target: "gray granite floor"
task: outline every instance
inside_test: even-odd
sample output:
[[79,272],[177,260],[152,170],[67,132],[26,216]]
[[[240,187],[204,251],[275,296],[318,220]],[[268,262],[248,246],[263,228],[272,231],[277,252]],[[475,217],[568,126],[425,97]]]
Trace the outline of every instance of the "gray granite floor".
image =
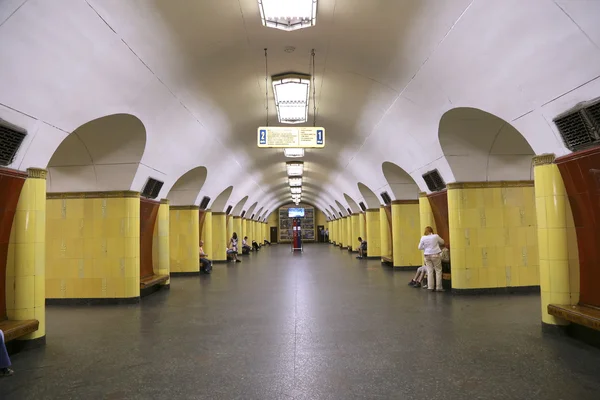
[[290,254],[288,246],[276,245],[244,258],[242,263],[216,265],[212,276],[172,278],[171,291],[163,291],[146,298],[137,306],[85,307],[47,307],[47,347],[14,355],[15,376],[0,379],[0,399],[411,399],[600,399],[600,351],[570,339],[541,336],[539,296],[454,297],[447,293],[431,293],[406,286],[413,273],[393,271],[375,261],[357,260],[345,251],[326,245],[308,245],[303,254]]

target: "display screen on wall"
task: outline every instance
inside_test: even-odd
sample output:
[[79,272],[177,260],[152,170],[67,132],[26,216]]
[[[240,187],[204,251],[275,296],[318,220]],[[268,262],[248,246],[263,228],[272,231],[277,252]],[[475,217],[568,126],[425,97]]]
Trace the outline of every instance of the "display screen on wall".
[[289,208],[288,211],[288,217],[291,218],[304,218],[305,214],[305,209],[303,208]]

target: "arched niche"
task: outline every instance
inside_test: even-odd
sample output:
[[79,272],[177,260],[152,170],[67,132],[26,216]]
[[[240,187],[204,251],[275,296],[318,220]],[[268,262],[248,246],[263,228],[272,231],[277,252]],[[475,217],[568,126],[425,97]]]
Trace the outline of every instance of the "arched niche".
[[260,221],[261,214],[263,210],[263,207],[259,208],[258,211],[254,214],[256,214],[254,220],[258,221],[259,219]]
[[235,216],[240,216],[244,206],[248,199],[248,196],[246,196],[240,200],[233,209],[232,211],[232,215]]
[[249,207],[245,215],[246,220],[247,219],[250,219],[258,203],[256,202]]
[[229,187],[222,191],[213,202],[210,208],[212,212],[224,212],[228,201],[230,196],[231,196],[233,190],[233,186],[229,186]]
[[418,199],[419,188],[411,176],[405,171],[394,163],[388,162],[384,162],[382,165],[382,171],[386,180],[389,185],[395,200],[409,200]]
[[207,177],[207,169],[204,167],[197,167],[187,172],[178,179],[171,189],[167,197],[170,201],[170,204],[174,206],[187,205],[194,205],[196,202],[200,191]]
[[344,197],[350,208],[353,213],[357,213],[362,211],[361,210],[357,203],[349,196],[345,193],[344,192]]
[[375,208],[379,208],[381,204],[374,192],[369,188],[365,185],[359,182],[357,185],[362,197],[365,201],[367,208],[371,209]]
[[455,108],[445,113],[440,120],[438,136],[442,150],[457,182],[515,180],[532,180],[532,158],[535,154],[531,147],[522,134],[506,121],[494,115],[475,108]]
[[338,208],[342,213],[343,216],[347,216],[348,214],[347,210],[346,209],[339,201],[335,200],[335,202]]
[[52,156],[47,167],[48,171],[47,192],[101,191],[130,190],[146,145],[146,130],[143,123],[135,116],[128,114],[114,114],[95,119],[79,127],[64,139]]

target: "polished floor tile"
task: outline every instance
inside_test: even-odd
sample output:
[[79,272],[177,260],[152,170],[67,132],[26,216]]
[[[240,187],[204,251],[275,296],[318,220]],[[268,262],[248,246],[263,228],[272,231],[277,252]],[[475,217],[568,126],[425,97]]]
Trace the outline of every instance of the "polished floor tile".
[[0,399],[345,399],[577,399],[598,399],[599,387],[600,350],[569,339],[541,335],[539,295],[455,297],[447,293],[432,293],[406,286],[413,273],[390,270],[371,260],[357,260],[345,251],[326,245],[308,245],[303,253],[291,254],[287,245],[273,245],[247,257],[240,264],[217,264],[211,276],[172,278],[171,291],[162,291],[143,299],[141,305],[101,307],[47,307],[47,347],[17,354],[12,358],[16,375],[0,379]]

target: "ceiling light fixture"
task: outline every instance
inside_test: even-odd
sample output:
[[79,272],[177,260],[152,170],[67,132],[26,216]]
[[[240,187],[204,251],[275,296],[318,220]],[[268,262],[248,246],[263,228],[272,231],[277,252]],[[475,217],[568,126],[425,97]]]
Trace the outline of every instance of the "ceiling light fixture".
[[272,77],[273,92],[279,121],[280,123],[295,124],[304,123],[308,121],[308,110],[310,94],[310,75],[290,73],[290,74],[277,75]]
[[292,195],[297,194],[298,194],[298,195],[302,193],[302,188],[300,187],[292,187],[290,188],[291,192]]
[[302,178],[300,177],[290,177],[288,180],[290,188],[291,187],[297,187],[302,186]]
[[296,158],[305,156],[304,155],[304,149],[302,148],[286,148],[285,150],[284,148],[284,153],[285,157],[292,158]]
[[288,176],[302,176],[303,174],[303,166],[304,166],[303,162],[287,162],[286,164],[287,172]]
[[263,26],[289,31],[311,27],[316,24],[317,0],[258,0],[259,9]]

